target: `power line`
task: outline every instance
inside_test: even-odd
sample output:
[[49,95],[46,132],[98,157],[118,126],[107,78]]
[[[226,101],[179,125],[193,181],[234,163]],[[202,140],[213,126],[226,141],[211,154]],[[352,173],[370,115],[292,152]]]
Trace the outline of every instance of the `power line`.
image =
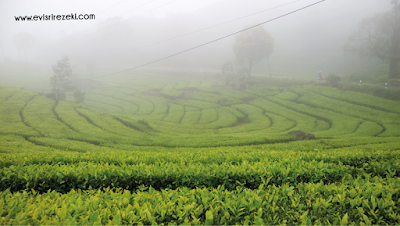
[[101,57],[96,58],[98,59],[105,58],[105,57],[109,57],[137,50],[152,46],[169,41],[179,38],[196,33],[202,31],[212,28],[222,25],[239,20],[245,18],[258,14],[271,10],[278,8],[297,2],[301,1],[302,0],[297,0],[288,3],[271,8],[260,11],[247,15],[237,18],[233,19],[217,24],[207,27],[197,30],[187,33],[181,35],[166,39],[153,43],[143,46],[130,49],[117,53]]
[[322,0],[317,2],[298,9],[282,15],[266,21],[260,23],[241,30],[224,36],[207,42],[193,47],[167,56],[159,59],[142,64],[137,66],[120,71],[104,75],[104,76],[95,77],[95,78],[99,78],[106,77],[112,75],[121,73],[139,68],[145,66],[164,60],[181,54],[198,48],[229,37],[240,33],[244,31],[249,30],[256,27],[273,21],[284,17],[294,13],[305,9],[323,2],[327,0]]

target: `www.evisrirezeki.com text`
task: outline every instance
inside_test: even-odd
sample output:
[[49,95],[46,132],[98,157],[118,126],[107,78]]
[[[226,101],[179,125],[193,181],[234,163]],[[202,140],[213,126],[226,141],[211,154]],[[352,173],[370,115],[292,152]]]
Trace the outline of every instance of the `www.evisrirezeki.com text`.
[[82,14],[73,13],[69,14],[60,15],[50,14],[35,15],[25,16],[15,16],[14,15],[15,21],[51,21],[70,20],[94,20],[95,18],[95,14]]

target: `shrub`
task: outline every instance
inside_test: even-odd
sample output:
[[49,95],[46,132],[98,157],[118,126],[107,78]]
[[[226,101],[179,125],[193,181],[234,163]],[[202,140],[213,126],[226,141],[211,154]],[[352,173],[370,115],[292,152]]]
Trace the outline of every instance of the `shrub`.
[[330,85],[330,86],[334,87],[338,87],[340,83],[341,79],[340,75],[333,74],[329,74],[329,77],[328,75],[327,80]]

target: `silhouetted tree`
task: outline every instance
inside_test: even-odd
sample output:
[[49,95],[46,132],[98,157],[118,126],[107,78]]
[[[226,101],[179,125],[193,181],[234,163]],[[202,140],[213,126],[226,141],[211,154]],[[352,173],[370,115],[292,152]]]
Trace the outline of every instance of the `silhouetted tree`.
[[50,84],[51,82],[52,89],[51,93],[47,94],[46,95],[46,96],[55,100],[55,101],[64,100],[66,96],[65,93],[74,90],[74,86],[70,80],[70,76],[72,75],[72,70],[70,67],[69,60],[67,56],[65,56],[62,58],[63,59],[58,61],[56,65],[52,65],[53,70],[54,74],[50,79]]
[[264,26],[259,26],[246,30],[245,30],[238,34],[235,38],[235,42],[233,46],[233,49],[238,61],[241,62],[247,62],[249,75],[251,75],[253,64],[258,61],[259,61],[267,56],[269,62],[269,56],[273,53],[274,45],[274,41],[272,37],[269,33]]
[[390,67],[389,74],[389,78],[395,78],[399,77],[398,68],[398,64],[400,60],[400,8],[396,0],[392,0],[393,8],[390,12],[376,14],[373,16],[363,19],[359,26],[359,30],[349,37],[348,43],[343,47],[346,52],[358,54],[361,57],[377,57],[384,61],[389,62]]

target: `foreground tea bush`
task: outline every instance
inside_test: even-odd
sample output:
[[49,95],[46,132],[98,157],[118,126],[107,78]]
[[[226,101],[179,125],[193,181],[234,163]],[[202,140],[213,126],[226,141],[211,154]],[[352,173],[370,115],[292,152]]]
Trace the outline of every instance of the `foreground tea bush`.
[[[27,150],[34,149],[32,152],[1,154],[0,163],[0,168],[8,167],[12,165],[17,166],[40,165],[61,165],[76,164],[81,162],[96,163],[108,163],[116,166],[145,164],[149,165],[154,164],[179,163],[180,164],[217,164],[215,165],[228,164],[237,165],[246,161],[251,164],[258,162],[274,162],[283,160],[288,161],[296,161],[300,160],[309,162],[312,161],[348,165],[358,167],[362,167],[364,163],[371,163],[390,160],[399,161],[400,157],[400,152],[395,150],[382,150],[378,151],[372,150],[351,149],[351,151],[339,149],[331,150],[322,150],[328,148],[339,148],[343,146],[349,146],[357,144],[373,146],[374,143],[389,142],[394,142],[397,138],[355,138],[351,139],[324,141],[323,146],[321,142],[317,141],[313,141],[293,142],[293,144],[280,145],[281,150],[280,152],[278,144],[254,146],[232,147],[206,148],[200,148],[196,149],[190,148],[141,147],[133,151],[120,151],[109,149],[105,151],[98,150],[85,152],[59,151],[53,150],[49,148],[45,149],[40,146],[36,146],[43,149],[38,150],[34,150],[35,146],[23,144],[22,147]],[[13,145],[21,144],[24,138],[18,139],[10,137],[10,141],[8,148]],[[7,143],[8,139],[0,139],[1,143]],[[319,146],[321,150],[311,149]],[[295,148],[299,150],[285,150],[290,148]]]
[[287,184],[280,186],[261,184],[256,190],[244,189],[239,187],[232,191],[227,190],[222,186],[213,189],[201,188],[190,189],[183,187],[175,190],[165,189],[158,191],[151,188],[147,191],[112,190],[108,188],[104,190],[79,191],[73,190],[66,194],[62,194],[52,191],[40,195],[35,190],[12,193],[8,190],[0,192],[0,224],[60,224],[67,225],[88,224],[92,225],[109,224],[125,225],[176,224],[234,225],[257,224],[320,224],[327,225],[350,224],[368,225],[375,224],[400,224],[400,215],[398,210],[400,201],[400,178],[394,178],[384,179],[377,177],[365,179],[358,178],[354,179],[350,177],[342,183],[325,185],[324,183],[300,183],[294,186]]
[[341,162],[335,163],[326,163],[322,160],[318,162],[314,160],[308,161],[293,159],[287,159],[267,160],[249,163],[245,160],[239,164],[235,163],[210,164],[188,163],[167,163],[159,161],[153,164],[142,163],[131,165],[123,163],[116,165],[105,162],[96,163],[88,162],[79,162],[74,164],[60,165],[43,165],[11,166],[0,169],[0,177],[2,181],[0,187],[1,191],[9,189],[13,191],[29,190],[33,189],[42,192],[53,190],[63,193],[67,193],[73,189],[79,189],[88,190],[109,187],[120,188],[132,190],[137,189],[142,186],[154,188],[158,190],[169,188],[185,187],[192,188],[200,187],[215,188],[222,184],[229,190],[233,190],[240,186],[254,189],[263,184],[266,178],[270,178],[270,184],[281,185],[287,183],[294,185],[298,183],[312,183],[320,181],[327,183],[335,183],[343,180],[344,176],[358,177],[379,176],[383,178],[399,177],[400,165],[396,159],[383,159],[379,161],[359,161],[355,159],[348,161],[349,165],[345,165]]

